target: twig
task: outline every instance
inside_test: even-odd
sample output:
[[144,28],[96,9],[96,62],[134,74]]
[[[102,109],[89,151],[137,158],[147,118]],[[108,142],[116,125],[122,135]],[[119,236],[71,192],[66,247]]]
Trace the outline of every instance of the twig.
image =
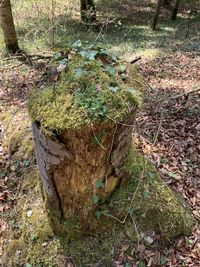
[[176,99],[183,96],[190,94],[195,93],[199,91],[200,91],[200,88],[196,88],[198,89],[191,90],[180,94],[174,95],[176,96],[172,96],[168,99]]
[[32,60],[47,59],[51,59],[52,57],[53,56],[48,56],[36,54],[24,56],[24,54],[19,55],[21,54],[13,56],[12,56],[5,58],[2,59],[2,61],[7,61],[15,59],[17,60],[21,60],[23,56],[23,60],[24,58],[26,59],[27,57],[32,58],[36,58]]
[[17,65],[12,66],[5,68],[0,68],[0,72],[2,72],[16,68],[25,64],[25,62],[24,62],[22,63],[21,63]]
[[131,63],[129,64],[133,64],[140,60],[141,60],[141,56],[140,56],[138,57],[137,57],[129,62]]
[[107,159],[107,163],[109,163],[109,161],[111,154],[114,142],[114,138],[117,130],[117,124],[115,124],[115,132],[114,130],[112,141],[109,152]]
[[153,146],[156,144],[160,130],[162,125],[163,117],[163,111],[162,109],[160,119],[157,132],[156,133],[153,144]]
[[101,147],[103,150],[107,151],[107,150],[99,141],[94,131],[93,125],[91,122],[91,126],[94,136],[94,137],[96,141]]
[[140,240],[140,235],[138,231],[136,223],[132,215],[129,217],[131,217],[135,230],[137,238],[137,244],[139,248]]

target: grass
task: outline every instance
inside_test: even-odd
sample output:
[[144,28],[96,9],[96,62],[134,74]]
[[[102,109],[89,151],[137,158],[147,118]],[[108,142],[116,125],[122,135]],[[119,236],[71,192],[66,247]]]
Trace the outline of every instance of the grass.
[[[65,47],[79,39],[92,43],[103,43],[113,51],[128,58],[132,56],[136,53],[141,55],[147,48],[150,52],[154,49],[164,50],[169,48],[187,51],[193,50],[200,53],[199,37],[200,37],[198,24],[200,21],[200,16],[191,15],[189,18],[185,10],[183,9],[177,20],[173,22],[169,20],[169,14],[165,10],[162,12],[158,31],[154,32],[150,29],[150,24],[155,7],[155,0],[148,4],[144,1],[133,5],[128,0],[121,4],[120,1],[110,1],[109,4],[102,0],[96,1],[99,21],[104,23],[95,27],[88,27],[81,23],[79,16],[79,1],[41,1],[23,0],[18,3],[18,1],[13,1],[13,10],[18,38],[21,48],[30,53],[49,51],[53,48],[60,47]],[[0,37],[0,49],[3,50],[2,34]],[[188,38],[185,37],[189,26],[189,31]]]

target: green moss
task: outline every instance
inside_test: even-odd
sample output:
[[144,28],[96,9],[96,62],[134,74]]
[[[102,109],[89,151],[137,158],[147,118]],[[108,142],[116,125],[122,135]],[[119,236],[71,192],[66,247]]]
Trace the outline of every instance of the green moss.
[[12,159],[20,160],[25,158],[32,159],[34,158],[33,145],[33,139],[30,126],[30,121],[28,115],[27,110],[23,109],[21,114],[17,113],[14,118],[12,114],[17,112],[11,108],[8,110],[3,112],[0,116],[0,118],[6,127],[6,135],[3,141],[4,146],[12,157]]
[[[40,184],[38,180],[38,175],[35,169],[26,176],[21,187],[20,194],[18,198],[18,206],[17,210],[20,215],[16,220],[19,228],[17,232],[12,237],[6,249],[6,252],[4,256],[4,266],[10,267],[21,266],[25,263],[29,263],[33,266],[40,266],[55,267],[64,266],[64,262],[62,265],[62,256],[57,259],[53,258],[61,251],[60,246],[60,241],[56,238],[50,225],[48,219],[48,217],[45,211],[40,194]],[[30,209],[31,215],[27,213]],[[16,241],[16,234],[18,238]]]
[[92,123],[110,119],[120,121],[126,118],[132,109],[137,108],[141,105],[141,91],[137,89],[141,86],[141,82],[138,86],[138,75],[135,83],[133,80],[133,71],[130,70],[133,68],[130,64],[123,62],[117,62],[113,61],[104,66],[97,56],[92,59],[85,56],[86,53],[93,53],[89,50],[82,51],[75,51],[75,55],[70,59],[66,65],[67,71],[61,73],[59,80],[53,84],[42,89],[40,88],[33,91],[30,97],[28,105],[30,114],[32,119],[40,122],[42,129],[52,132],[54,131],[59,132],[65,129],[76,129]]
[[182,234],[190,235],[191,231],[194,222],[188,212],[188,211],[178,199],[169,187],[164,184],[152,163],[146,159],[133,147],[132,147],[129,152],[125,168],[130,177],[122,188],[115,192],[112,198],[113,214],[122,220],[127,213],[135,218],[140,227],[140,229],[144,231],[153,230],[161,234],[162,241],[166,241],[171,240]]

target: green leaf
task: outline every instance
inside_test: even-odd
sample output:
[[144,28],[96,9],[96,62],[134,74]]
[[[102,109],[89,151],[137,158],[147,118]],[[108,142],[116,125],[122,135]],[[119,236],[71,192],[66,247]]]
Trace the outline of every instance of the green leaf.
[[113,77],[116,73],[116,71],[114,67],[112,66],[107,65],[105,69],[107,70],[105,71],[108,71]]
[[95,56],[99,53],[98,52],[97,50],[88,51],[84,50],[80,51],[79,53],[81,56],[86,58],[90,60],[95,60]]
[[137,93],[137,90],[133,88],[128,88],[127,91],[133,94]]
[[101,215],[102,215],[101,211],[96,211],[95,214],[98,220],[99,218],[100,220]]
[[101,143],[102,135],[103,134],[100,133],[96,134],[96,135],[92,137],[91,142],[91,143],[96,145],[100,143]]
[[89,60],[95,60],[95,58],[98,53],[98,51],[94,50],[90,52],[89,53]]
[[60,52],[56,53],[53,55],[54,60],[58,60],[62,58],[62,53]]
[[177,176],[177,174],[172,172],[166,172],[167,175],[172,178],[176,178]]
[[118,71],[122,73],[125,72],[126,68],[126,66],[125,65],[122,65],[118,66]]
[[139,261],[139,264],[138,262],[137,267],[146,267],[146,265],[143,261]]
[[77,76],[81,76],[84,72],[85,71],[81,68],[77,68],[76,70],[75,68],[75,75]]
[[27,159],[28,160],[24,160],[23,163],[24,166],[27,167],[30,165],[30,161]]
[[190,160],[190,159],[187,158],[185,161],[188,165],[191,161]]
[[88,57],[88,52],[85,50],[83,50],[78,53],[83,57],[89,58]]
[[93,198],[92,199],[94,204],[97,204],[99,200],[99,199],[98,195],[93,195]]
[[82,43],[81,40],[76,40],[78,41],[74,42],[72,46],[76,48],[78,48],[82,47]]
[[155,178],[155,173],[152,172],[148,172],[148,176],[152,179]]
[[104,188],[104,184],[102,179],[100,179],[96,181],[96,187],[97,189]]
[[163,265],[167,263],[167,260],[166,259],[161,257],[160,261],[160,265]]
[[2,170],[0,173],[0,177],[5,177],[7,175],[7,171],[6,170]]
[[31,267],[33,266],[29,263],[27,263],[26,262],[25,267]]
[[37,240],[38,236],[37,234],[31,234],[30,238],[31,238],[32,241]]
[[69,61],[65,58],[63,59],[60,61],[59,60],[59,64],[66,65],[66,63]]
[[110,86],[109,89],[114,92],[118,92],[116,91],[120,88],[118,87],[114,87]]
[[150,193],[148,191],[144,191],[143,195],[145,199],[151,198],[150,197]]
[[131,267],[127,261],[124,266],[125,267]]

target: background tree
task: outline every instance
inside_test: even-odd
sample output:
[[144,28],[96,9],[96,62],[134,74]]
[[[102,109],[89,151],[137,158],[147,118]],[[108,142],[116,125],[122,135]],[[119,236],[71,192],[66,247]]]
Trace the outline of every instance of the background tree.
[[96,21],[96,8],[93,0],[80,0],[80,5],[81,19],[85,22],[92,22]]
[[172,12],[171,19],[174,20],[176,19],[179,7],[180,3],[180,0],[176,0],[175,3],[174,8],[173,6]]
[[12,13],[10,0],[1,0],[0,3],[0,21],[3,32],[4,39],[6,48],[9,53],[14,54],[19,50],[18,42],[15,29]]
[[152,25],[152,29],[155,30],[156,30],[156,28],[158,21],[159,14],[163,3],[163,0],[158,0],[155,12],[153,18]]

